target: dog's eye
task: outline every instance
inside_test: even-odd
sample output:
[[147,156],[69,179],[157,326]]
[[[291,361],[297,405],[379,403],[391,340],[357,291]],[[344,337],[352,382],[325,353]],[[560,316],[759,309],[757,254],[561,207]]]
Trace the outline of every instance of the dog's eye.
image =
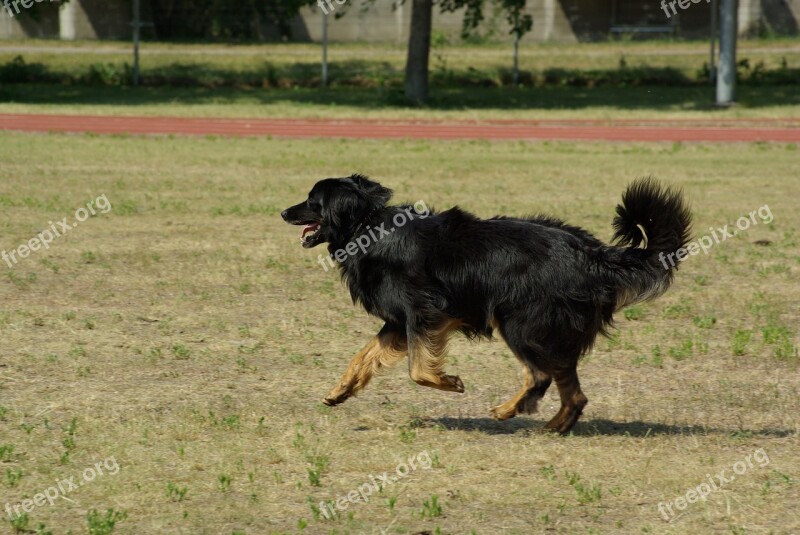
[[307,204],[308,208],[314,211],[318,211],[321,209],[321,205],[319,202],[308,199]]

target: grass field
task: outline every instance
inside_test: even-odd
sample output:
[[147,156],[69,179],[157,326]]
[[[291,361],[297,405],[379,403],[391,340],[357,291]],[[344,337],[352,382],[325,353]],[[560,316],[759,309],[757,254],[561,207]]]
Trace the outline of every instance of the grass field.
[[[710,49],[707,41],[650,40],[646,41],[611,41],[604,43],[522,43],[520,50],[520,70],[530,70],[554,68],[599,69],[617,68],[622,57],[629,67],[671,67],[686,73],[693,73],[709,60]],[[142,43],[142,69],[164,69],[176,65],[193,65],[209,71],[250,72],[271,65],[278,69],[319,69],[322,47],[318,44],[273,44],[231,45]],[[127,42],[76,41],[66,45],[57,41],[27,40],[3,40],[0,49],[0,63],[5,63],[21,53],[29,62],[40,62],[62,72],[82,72],[95,63],[112,63],[121,67],[125,62],[132,63],[132,44]],[[485,44],[477,45],[437,42],[434,38],[431,57],[431,68],[492,70],[504,66],[510,69],[512,58],[512,44]],[[406,57],[406,44],[399,45],[375,43],[330,43],[328,60],[341,72],[348,73],[366,67],[400,70],[404,68]],[[741,39],[738,44],[738,59],[747,59],[752,63],[763,62],[766,67],[778,67],[785,61],[791,66],[797,66],[800,61],[800,41],[796,37],[764,40]]]
[[[508,118],[650,118],[781,118],[800,115],[800,96],[796,89],[800,79],[800,43],[797,39],[741,40],[737,58],[748,65],[739,69],[744,79],[763,68],[780,76],[781,83],[744,84],[737,90],[737,106],[723,110],[714,108],[714,90],[699,73],[709,61],[709,43],[660,41],[563,44],[523,44],[520,53],[520,69],[540,81],[520,88],[506,84],[511,64],[510,45],[434,45],[431,55],[431,101],[426,108],[408,108],[401,95],[405,50],[402,46],[363,44],[331,44],[329,55],[332,88],[319,90],[320,49],[319,45],[177,45],[145,43],[142,53],[142,75],[172,78],[177,86],[162,85],[137,88],[113,85],[132,61],[129,43],[76,42],[66,46],[49,41],[4,41],[0,47],[0,73],[20,55],[28,65],[39,64],[58,79],[72,80],[95,69],[95,83],[20,84],[13,68],[0,83],[0,112],[248,117],[407,118],[463,119]],[[589,88],[575,78],[606,80],[601,85]]]
[[748,119],[783,119],[800,116],[800,93],[792,86],[768,87],[740,87],[737,92],[737,106],[727,109],[716,109],[713,104],[713,88],[615,88],[451,89],[434,91],[435,105],[427,108],[410,108],[395,101],[395,95],[378,90],[345,89],[327,92],[313,89],[289,90],[242,90],[232,89],[72,87],[20,84],[0,88],[6,99],[0,99],[0,113],[45,113],[107,115],[269,118],[386,119],[484,120],[491,119],[675,119],[710,120],[733,118]]
[[[437,142],[113,137],[0,133],[0,250],[11,251],[104,194],[113,208],[82,221],[48,246],[0,270],[0,507],[18,505],[70,477],[84,484],[14,520],[0,522],[0,532],[81,533],[145,534],[382,533],[798,533],[800,496],[798,335],[800,284],[798,149],[793,145]],[[495,423],[487,410],[516,392],[522,376],[514,357],[502,342],[474,344],[455,339],[447,369],[463,378],[467,391],[459,396],[416,386],[402,365],[378,377],[361,395],[331,410],[320,403],[355,353],[380,326],[352,305],[337,276],[316,264],[319,251],[300,248],[298,228],[282,224],[278,211],[303,199],[316,178],[362,171],[396,190],[396,198],[442,208],[458,204],[481,215],[551,212],[609,239],[614,206],[628,181],[649,174],[683,187],[694,208],[696,235],[706,234],[766,205],[773,216],[685,262],[672,289],[657,302],[625,310],[611,339],[601,339],[579,369],[589,405],[571,437],[554,437],[536,432],[558,408],[555,390],[548,393],[537,415]],[[413,457],[418,468],[328,521],[319,510],[320,501],[335,500]],[[667,523],[658,509],[721,473],[728,479],[735,478]]]

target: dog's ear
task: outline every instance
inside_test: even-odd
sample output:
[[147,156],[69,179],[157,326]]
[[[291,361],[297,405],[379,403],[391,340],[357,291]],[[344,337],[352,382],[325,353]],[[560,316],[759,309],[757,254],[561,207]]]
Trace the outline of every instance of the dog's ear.
[[372,203],[380,205],[384,205],[391,199],[393,192],[391,189],[387,188],[363,175],[359,174],[352,174],[349,178],[356,186],[368,199]]
[[360,216],[366,211],[373,207],[374,201],[350,179],[346,179],[333,183],[329,183],[324,195],[322,205],[322,217],[331,227],[343,230],[355,224]]

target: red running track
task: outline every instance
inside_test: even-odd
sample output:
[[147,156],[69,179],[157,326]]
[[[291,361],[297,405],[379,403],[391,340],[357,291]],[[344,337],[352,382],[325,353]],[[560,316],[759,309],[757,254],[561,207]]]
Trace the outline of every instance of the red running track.
[[441,120],[297,119],[245,119],[99,116],[20,114],[0,114],[0,130],[36,132],[90,132],[99,134],[178,135],[267,136],[294,138],[332,137],[374,139],[436,139],[539,140],[585,140],[639,142],[773,142],[800,143],[800,118],[766,119],[654,120],[650,119],[604,120],[481,120],[473,121]]

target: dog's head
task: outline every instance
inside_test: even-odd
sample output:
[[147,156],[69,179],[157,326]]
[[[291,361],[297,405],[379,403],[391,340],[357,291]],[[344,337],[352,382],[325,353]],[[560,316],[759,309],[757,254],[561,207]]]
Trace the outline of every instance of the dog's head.
[[374,211],[386,205],[392,195],[392,191],[361,175],[355,174],[346,178],[330,178],[321,180],[314,185],[306,200],[283,211],[280,216],[289,224],[304,226],[301,237],[303,247],[311,248],[325,242],[333,242],[349,239],[356,226]]

